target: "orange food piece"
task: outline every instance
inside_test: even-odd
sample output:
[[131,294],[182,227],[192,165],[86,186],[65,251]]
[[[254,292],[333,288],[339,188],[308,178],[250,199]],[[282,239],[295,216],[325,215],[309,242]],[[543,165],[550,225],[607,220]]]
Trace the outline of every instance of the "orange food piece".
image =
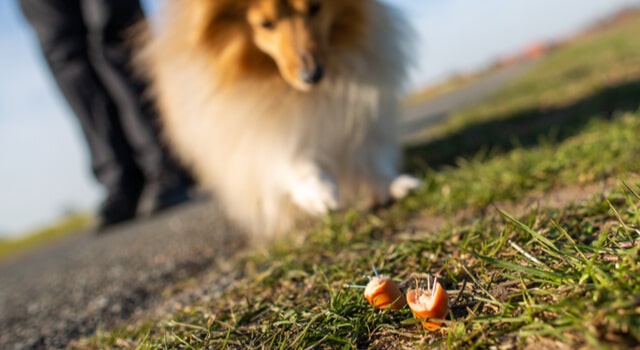
[[421,320],[421,322],[424,328],[430,331],[435,331],[441,326],[441,322],[426,320],[434,318],[439,319],[443,319],[446,315],[448,311],[448,296],[441,284],[434,280],[434,286],[432,290],[418,288],[409,290],[407,293],[407,302],[415,317]]
[[404,295],[400,290],[396,283],[388,276],[381,275],[372,278],[365,288],[364,295],[368,302],[374,307],[381,309],[385,309],[389,308],[392,310],[400,309],[406,305],[406,299]]

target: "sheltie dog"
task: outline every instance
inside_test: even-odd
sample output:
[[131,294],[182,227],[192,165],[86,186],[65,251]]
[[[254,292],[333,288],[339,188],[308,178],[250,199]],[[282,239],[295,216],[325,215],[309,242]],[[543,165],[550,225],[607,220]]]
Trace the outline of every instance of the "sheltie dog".
[[418,179],[400,174],[401,156],[396,133],[396,121],[399,115],[398,94],[407,73],[406,23],[390,8],[374,0],[171,0],[166,3],[157,26],[145,41],[140,57],[157,99],[166,136],[179,157],[191,168],[204,186],[212,190],[232,220],[255,236],[266,237],[289,230],[298,219],[306,215],[321,216],[364,197],[371,204],[402,198],[419,185]]

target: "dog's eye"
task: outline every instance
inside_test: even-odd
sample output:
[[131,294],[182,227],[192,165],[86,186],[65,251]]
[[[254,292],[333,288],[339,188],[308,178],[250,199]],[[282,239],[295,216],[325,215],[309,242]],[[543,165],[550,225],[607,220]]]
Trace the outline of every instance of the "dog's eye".
[[310,4],[310,5],[308,9],[308,15],[312,17],[316,15],[317,15],[321,8],[321,4],[318,2]]
[[273,21],[265,20],[260,23],[261,27],[268,30],[271,30],[275,28],[275,24]]

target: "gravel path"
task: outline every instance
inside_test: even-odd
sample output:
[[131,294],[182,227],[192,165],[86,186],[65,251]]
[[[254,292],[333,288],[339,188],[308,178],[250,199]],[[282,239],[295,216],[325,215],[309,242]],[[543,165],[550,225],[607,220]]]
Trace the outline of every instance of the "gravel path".
[[120,226],[100,236],[87,232],[82,232],[56,244],[20,257],[0,266],[0,349],[40,349],[63,348],[75,337],[92,334],[99,325],[109,326],[120,320],[129,318],[160,301],[162,291],[173,283],[215,268],[218,260],[233,254],[241,244],[220,214],[214,203],[209,200],[202,200],[163,213],[150,219]]
[[421,133],[425,128],[442,121],[448,118],[451,114],[460,109],[474,104],[488,97],[506,84],[527,71],[539,61],[537,60],[525,61],[518,64],[499,70],[450,92],[440,95],[408,108],[404,113],[401,129],[405,142],[409,144],[413,144],[423,142],[424,138]]
[[[83,232],[0,265],[0,349],[41,349],[64,348],[75,338],[93,334],[99,326],[109,326],[147,312],[152,308],[163,303],[162,292],[177,282],[192,277],[200,278],[221,266],[220,262],[236,253],[244,241],[229,226],[212,200],[202,199],[151,218],[120,226],[108,233],[98,236],[89,232]],[[467,87],[409,108],[404,115],[405,136],[410,140],[412,132],[444,118],[457,108],[476,101],[499,88],[526,69],[527,65],[485,78]],[[221,290],[229,281],[224,279],[212,287]]]

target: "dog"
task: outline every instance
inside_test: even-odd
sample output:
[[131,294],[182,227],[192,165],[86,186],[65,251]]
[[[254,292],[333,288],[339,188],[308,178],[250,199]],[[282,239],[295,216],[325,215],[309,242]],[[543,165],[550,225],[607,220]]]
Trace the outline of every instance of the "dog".
[[159,24],[146,39],[139,60],[150,80],[160,112],[165,134],[176,153],[193,171],[203,186],[212,190],[232,220],[248,232],[261,237],[269,237],[291,230],[300,217],[312,216],[318,217],[361,200],[373,205],[403,198],[421,184],[417,179],[399,172],[402,159],[395,126],[399,115],[399,94],[407,74],[409,53],[407,42],[410,32],[399,14],[376,0],[172,0],[165,4]]

